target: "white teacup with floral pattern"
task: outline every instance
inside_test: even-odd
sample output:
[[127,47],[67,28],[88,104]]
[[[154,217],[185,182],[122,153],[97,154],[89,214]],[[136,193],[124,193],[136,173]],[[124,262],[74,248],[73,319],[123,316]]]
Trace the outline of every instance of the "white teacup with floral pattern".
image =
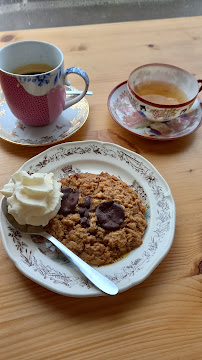
[[[202,89],[202,85],[199,89],[199,84],[202,80],[196,80],[195,77],[188,72],[180,68],[170,65],[153,63],[155,64],[147,64],[139,67],[131,72],[127,84],[129,94],[129,98],[132,105],[140,114],[148,119],[148,120],[158,122],[162,122],[171,120],[187,112],[193,104],[198,94]],[[148,82],[150,81],[160,81],[170,83],[176,86],[180,89],[186,94],[187,100],[186,102],[175,105],[163,105],[155,103],[149,101],[144,99],[135,92],[134,89],[136,86],[144,82]]]

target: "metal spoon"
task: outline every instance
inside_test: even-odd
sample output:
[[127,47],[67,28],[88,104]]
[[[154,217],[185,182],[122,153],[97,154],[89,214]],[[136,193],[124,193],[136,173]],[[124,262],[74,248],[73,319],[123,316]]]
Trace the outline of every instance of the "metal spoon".
[[86,263],[65,246],[59,241],[51,235],[45,231],[42,226],[21,225],[14,219],[12,215],[8,213],[7,200],[5,196],[2,201],[2,210],[5,217],[12,226],[23,233],[43,236],[47,239],[59,249],[81,272],[98,288],[107,294],[112,295],[116,295],[118,292],[118,287],[110,280],[97,271]]
[[[82,91],[76,90],[66,90],[66,95],[78,95],[82,93]],[[93,92],[91,91],[87,91],[85,95],[93,95]]]

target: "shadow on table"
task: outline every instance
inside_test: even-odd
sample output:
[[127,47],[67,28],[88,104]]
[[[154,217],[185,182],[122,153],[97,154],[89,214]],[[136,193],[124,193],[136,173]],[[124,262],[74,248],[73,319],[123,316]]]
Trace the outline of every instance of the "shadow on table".
[[122,128],[121,135],[120,134],[119,125],[115,124],[113,128],[114,129],[102,130],[99,132],[91,132],[92,136],[91,136],[90,140],[96,140],[114,143],[137,153],[141,155],[146,157],[147,154],[156,154],[160,156],[170,154],[178,153],[183,152],[193,145],[193,143],[195,140],[197,132],[191,134],[187,136],[175,140],[171,140],[163,141],[146,139],[142,138],[130,133],[126,130]]
[[[114,143],[137,153],[145,157],[149,154],[156,154],[160,156],[170,154],[179,153],[184,151],[190,147],[195,140],[197,132],[201,130],[199,129],[193,133],[184,137],[178,139],[162,141],[143,138],[140,137],[131,133],[125,129],[120,127],[111,117],[108,113],[107,115],[108,117],[107,121],[108,129],[102,130],[90,130],[91,115],[89,115],[89,119],[77,132],[67,139],[63,141],[56,144],[51,144],[47,146],[25,146],[13,143],[0,139],[0,146],[7,152],[11,154],[15,154],[24,160],[24,162],[54,145],[61,144],[68,142],[78,141],[93,140],[98,140],[98,141]],[[26,152],[21,150],[26,149]]]

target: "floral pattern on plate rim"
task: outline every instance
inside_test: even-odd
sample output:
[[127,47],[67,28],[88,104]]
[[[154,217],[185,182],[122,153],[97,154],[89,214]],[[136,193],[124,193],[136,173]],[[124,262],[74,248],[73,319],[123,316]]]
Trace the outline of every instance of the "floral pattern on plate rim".
[[[42,153],[36,157],[37,159],[31,161],[35,164],[29,165],[30,160],[26,165],[26,169],[30,174],[34,172],[46,171],[46,167],[55,163],[59,164],[62,159],[68,160],[73,155],[79,155],[80,159],[82,155],[89,154],[96,156],[108,156],[111,160],[115,159],[124,164],[134,172],[134,178],[136,173],[146,182],[155,200],[157,208],[156,219],[156,226],[153,231],[146,249],[140,257],[130,261],[126,266],[121,266],[121,260],[119,263],[119,270],[110,275],[105,275],[119,285],[121,281],[132,277],[143,269],[144,266],[149,263],[152,258],[156,253],[160,244],[164,241],[164,238],[169,231],[172,231],[172,207],[159,181],[159,176],[156,176],[154,171],[140,158],[131,152],[127,151],[123,148],[108,143],[113,147],[105,146],[105,143],[95,142],[91,144],[84,143],[79,145],[70,144],[58,145],[52,148],[56,148],[54,153],[51,151]],[[29,248],[26,242],[21,235],[13,229],[7,224],[8,236],[12,238],[16,248],[20,253],[21,259],[26,266],[31,267],[44,279],[49,279],[55,284],[62,284],[69,288],[75,285],[90,288],[92,287],[91,283],[81,277],[70,276],[52,267],[41,260],[38,260]],[[76,172],[80,169],[75,169],[73,165],[66,165],[66,169],[63,167],[60,168],[60,178],[74,170]],[[137,186],[137,190],[141,191],[141,185],[133,183],[133,187]],[[141,196],[145,196],[144,189]]]

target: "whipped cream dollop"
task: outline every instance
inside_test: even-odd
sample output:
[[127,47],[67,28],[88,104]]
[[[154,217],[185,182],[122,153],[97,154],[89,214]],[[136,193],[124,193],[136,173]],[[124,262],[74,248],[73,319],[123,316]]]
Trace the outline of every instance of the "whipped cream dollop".
[[4,186],[1,192],[7,199],[8,207],[8,211],[15,219],[19,224],[23,225],[27,224],[37,226],[46,226],[51,219],[57,214],[61,206],[61,199],[63,195],[61,191],[61,183],[53,179],[54,173],[37,173],[30,175],[25,171],[17,171],[12,177],[10,182]]

